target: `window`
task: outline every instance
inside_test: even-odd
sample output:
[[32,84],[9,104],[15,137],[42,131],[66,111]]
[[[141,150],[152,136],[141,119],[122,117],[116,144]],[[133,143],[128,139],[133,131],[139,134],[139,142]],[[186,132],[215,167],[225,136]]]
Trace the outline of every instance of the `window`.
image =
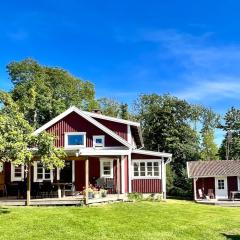
[[160,169],[161,165],[159,160],[155,161],[157,160],[151,161],[153,160],[148,160],[144,161],[140,160],[136,160],[134,161],[133,162],[133,178],[159,178],[160,176]]
[[223,190],[225,188],[224,185],[224,180],[223,179],[219,179],[218,182],[218,188],[219,190]]
[[93,136],[93,147],[104,147],[105,145],[105,136],[103,135],[99,135],[97,136]]
[[113,160],[111,159],[100,159],[100,165],[101,177],[112,178],[113,178]]
[[69,148],[84,147],[86,146],[86,133],[84,132],[69,132],[65,133],[65,148]]
[[53,175],[52,170],[47,169],[43,167],[43,165],[39,162],[35,162],[34,165],[34,182],[41,182],[45,180],[49,180],[53,181]]
[[11,165],[11,181],[23,181],[24,179],[24,166],[22,165],[17,165],[19,166],[12,164]]

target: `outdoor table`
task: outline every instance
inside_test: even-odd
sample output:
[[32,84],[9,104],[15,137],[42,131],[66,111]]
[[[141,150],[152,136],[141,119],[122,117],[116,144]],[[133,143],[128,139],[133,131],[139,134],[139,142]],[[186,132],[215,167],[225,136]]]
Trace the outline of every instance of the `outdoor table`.
[[[69,185],[73,183],[65,183],[61,182],[57,182],[52,184],[55,186],[57,186],[58,190],[58,198],[65,197],[65,188],[68,184]],[[63,194],[61,194],[61,191],[63,191]]]
[[230,191],[230,199],[234,201],[235,199],[235,195],[240,194],[240,191]]

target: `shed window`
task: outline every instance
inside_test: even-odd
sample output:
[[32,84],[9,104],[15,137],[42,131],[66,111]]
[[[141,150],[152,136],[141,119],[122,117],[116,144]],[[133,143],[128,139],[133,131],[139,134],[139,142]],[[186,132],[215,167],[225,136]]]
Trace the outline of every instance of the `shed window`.
[[221,190],[225,188],[224,185],[224,180],[223,179],[219,179],[218,182],[218,189]]
[[22,165],[17,165],[11,164],[11,181],[23,181],[24,179],[24,166]]
[[52,170],[44,168],[42,164],[39,162],[35,162],[34,165],[34,181],[37,182],[41,182],[45,180],[47,180],[52,181],[53,177],[53,175]]

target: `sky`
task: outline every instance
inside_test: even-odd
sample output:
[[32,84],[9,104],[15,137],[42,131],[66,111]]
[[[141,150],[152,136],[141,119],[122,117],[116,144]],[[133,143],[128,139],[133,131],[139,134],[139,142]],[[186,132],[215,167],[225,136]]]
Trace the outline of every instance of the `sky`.
[[[231,106],[240,107],[240,1],[236,0],[210,0],[174,0],[141,0],[101,1],[97,0],[87,1],[62,0],[20,1],[9,0],[0,2],[0,89],[10,90],[12,86],[6,71],[6,65],[12,61],[18,61],[28,57],[32,57],[44,65],[60,67],[66,69],[74,75],[84,80],[89,80],[95,84],[97,98],[106,96],[131,105],[140,93],[169,93],[193,103],[206,105],[220,114],[224,114]],[[216,142],[220,144],[223,133],[217,130],[216,135]]]

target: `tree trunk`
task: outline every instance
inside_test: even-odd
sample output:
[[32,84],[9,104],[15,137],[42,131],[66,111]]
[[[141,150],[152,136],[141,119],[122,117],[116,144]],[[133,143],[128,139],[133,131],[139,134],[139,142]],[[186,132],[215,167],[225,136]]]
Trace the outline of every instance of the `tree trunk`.
[[30,206],[31,194],[31,165],[29,162],[28,166],[27,177],[27,196],[26,205],[29,206]]

